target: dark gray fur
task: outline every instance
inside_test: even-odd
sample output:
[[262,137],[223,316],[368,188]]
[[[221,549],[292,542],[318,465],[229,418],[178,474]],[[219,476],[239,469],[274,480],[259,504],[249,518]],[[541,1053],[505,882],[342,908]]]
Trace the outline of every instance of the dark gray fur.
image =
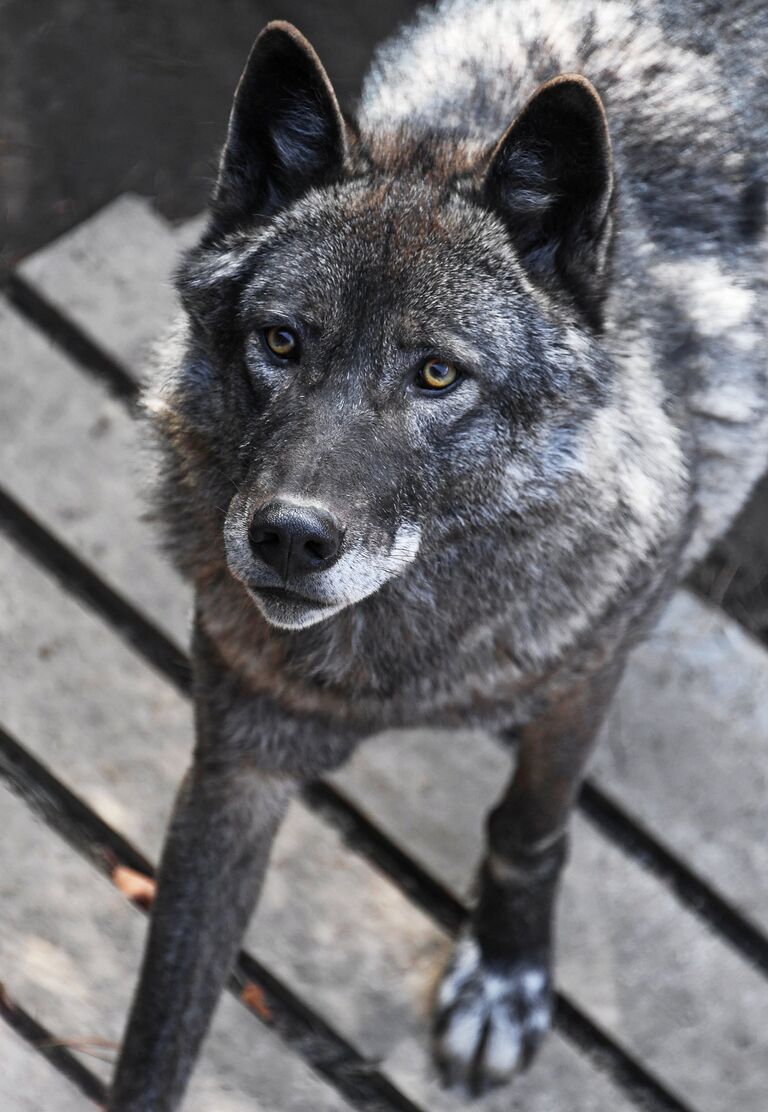
[[[308,778],[338,766],[362,739],[387,725],[472,725],[518,742],[516,776],[491,817],[477,912],[438,993],[435,1052],[446,1079],[478,1092],[528,1064],[546,1028],[550,1009],[552,914],[569,813],[600,722],[630,648],[649,626],[680,576],[730,521],[768,460],[765,195],[768,116],[765,69],[768,15],[758,0],[719,6],[668,4],[454,2],[428,13],[377,56],[355,123],[345,121],[312,50],[286,25],[273,25],[257,43],[239,89],[208,230],[178,271],[185,312],[147,397],[162,451],[160,502],[171,554],[196,587],[195,661],[198,741],[168,837],[145,966],[115,1084],[112,1112],[162,1112],[177,1107],[221,984],[257,895],[272,836],[290,795]],[[247,536],[254,513],[275,500],[325,508],[345,531],[340,562],[289,582],[306,604],[279,595],[285,584],[255,556]],[[445,396],[426,396],[413,386],[419,364],[434,355],[464,366],[467,376]],[[291,324],[303,341],[300,361],[279,366],[262,344],[261,328]],[[521,113],[538,86],[564,72],[584,74],[598,89],[607,113],[583,80],[550,85]]]

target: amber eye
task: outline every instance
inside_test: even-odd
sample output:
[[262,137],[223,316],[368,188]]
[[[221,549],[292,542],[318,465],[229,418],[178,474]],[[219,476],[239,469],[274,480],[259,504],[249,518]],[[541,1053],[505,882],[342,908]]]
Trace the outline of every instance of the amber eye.
[[298,350],[298,340],[294,333],[288,328],[281,326],[273,326],[264,330],[264,340],[270,350],[279,357],[285,359],[296,357]]
[[427,360],[420,369],[417,379],[417,384],[425,390],[440,391],[454,384],[459,377],[459,373],[454,364],[433,358]]

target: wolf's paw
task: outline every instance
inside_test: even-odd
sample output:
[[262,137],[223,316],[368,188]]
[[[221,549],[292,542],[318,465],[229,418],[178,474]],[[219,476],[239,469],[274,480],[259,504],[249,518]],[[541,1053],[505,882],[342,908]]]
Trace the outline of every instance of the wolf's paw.
[[463,1088],[472,1096],[480,1096],[492,1087],[506,1082],[529,1065],[550,1025],[552,1009],[552,990],[549,970],[543,966],[522,962],[490,962],[483,959],[477,943],[471,938],[464,938],[458,944],[438,990],[434,1026],[434,1056],[444,1084]]

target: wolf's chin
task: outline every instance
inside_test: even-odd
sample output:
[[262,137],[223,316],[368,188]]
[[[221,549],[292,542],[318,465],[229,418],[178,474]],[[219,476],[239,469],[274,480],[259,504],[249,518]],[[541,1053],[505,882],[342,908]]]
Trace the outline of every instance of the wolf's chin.
[[313,605],[308,599],[306,603],[294,600],[263,596],[256,590],[246,586],[247,593],[269,624],[277,628],[288,630],[300,630],[316,625],[328,619],[350,604],[345,602],[334,604],[321,604]]

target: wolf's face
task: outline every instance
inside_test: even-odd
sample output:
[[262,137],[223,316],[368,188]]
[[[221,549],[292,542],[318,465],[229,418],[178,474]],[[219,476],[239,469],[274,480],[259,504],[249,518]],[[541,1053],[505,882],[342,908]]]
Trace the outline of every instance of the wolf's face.
[[[563,213],[562,184],[541,158],[528,157],[525,181],[515,160],[538,114],[535,100],[493,152],[478,152],[448,184],[443,174],[422,175],[420,164],[387,166],[370,146],[348,134],[322,69],[308,46],[291,31],[272,26],[257,43],[236,97],[211,229],[180,275],[182,294],[204,353],[195,372],[209,384],[222,463],[234,491],[226,510],[224,536],[228,564],[270,622],[290,629],[308,626],[364,598],[418,559],[443,568],[447,550],[503,521],[545,513],[548,497],[561,484],[579,421],[592,412],[601,384],[601,361],[592,335],[606,248],[610,180],[601,110],[586,84],[570,83],[554,93],[570,123],[582,121],[598,154],[586,184],[579,179]],[[552,103],[538,107],[551,118]]]

